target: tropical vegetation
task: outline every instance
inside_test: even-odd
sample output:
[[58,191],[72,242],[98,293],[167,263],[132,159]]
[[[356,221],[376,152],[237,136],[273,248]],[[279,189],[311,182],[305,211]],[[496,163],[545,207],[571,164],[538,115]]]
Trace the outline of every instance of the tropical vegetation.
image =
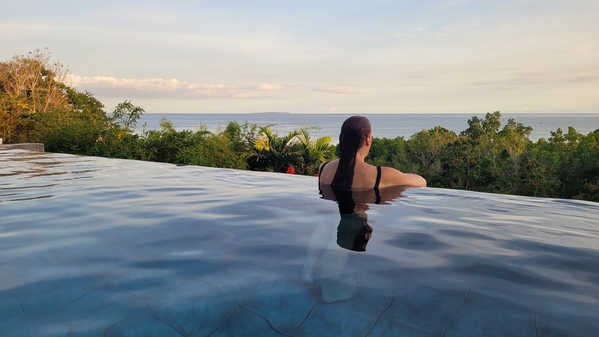
[[[335,157],[336,149],[330,137],[311,139],[310,128],[301,128],[284,135],[273,132],[272,125],[262,126],[246,123],[230,122],[222,131],[212,132],[201,126],[198,131],[176,130],[168,120],[161,120],[160,129],[136,132],[136,125],[145,110],[127,101],[120,103],[109,113],[105,112],[104,105],[88,92],[81,93],[66,85],[67,72],[59,62],[51,62],[48,51],[37,50],[25,56],[16,56],[5,62],[0,62],[0,136],[6,143],[43,142],[47,151],[194,165],[311,175],[317,174],[320,163]],[[558,128],[548,139],[528,140],[532,128],[510,119],[503,127],[500,122],[501,114],[497,111],[487,114],[485,118],[471,117],[465,130],[458,134],[440,126],[419,132],[408,138],[375,138],[367,160],[372,164],[390,166],[406,172],[415,172],[425,176],[429,186],[541,197],[571,198],[599,201],[599,129],[584,136],[571,127],[565,132]]]

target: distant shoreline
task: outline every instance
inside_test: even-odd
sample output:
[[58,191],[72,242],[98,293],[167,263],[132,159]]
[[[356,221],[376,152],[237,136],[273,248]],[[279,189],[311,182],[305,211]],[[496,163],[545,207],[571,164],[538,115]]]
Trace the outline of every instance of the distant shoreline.
[[290,112],[253,112],[250,114],[290,114]]
[[[147,113],[142,116],[136,127],[136,132],[142,133],[145,125],[145,130],[160,130],[160,118],[165,118],[171,121],[175,130],[198,130],[200,125],[204,125],[207,129],[215,132],[226,127],[228,123],[234,121],[240,124],[247,123],[261,125],[275,125],[272,130],[284,134],[304,126],[316,126],[320,127],[310,133],[315,137],[331,136],[336,139],[342,123],[350,114],[311,114],[277,113],[212,114],[198,113]],[[468,127],[467,121],[477,115],[467,114],[453,114],[365,114],[369,119],[376,137],[396,138],[402,136],[408,138],[424,129],[429,129],[439,126],[458,133],[464,130]],[[510,118],[517,122],[534,128],[528,139],[535,141],[541,138],[548,139],[557,128],[567,131],[570,125],[583,134],[588,134],[599,127],[599,114],[547,114],[543,115],[535,114],[506,114],[501,117],[502,125],[506,124]],[[482,120],[486,115],[478,115]]]
[[[417,112],[376,113],[368,112],[357,113],[325,112],[303,112],[299,113],[295,112],[146,112],[143,114],[188,115],[266,115],[270,114],[275,115],[331,115],[329,116],[339,115],[343,116],[360,115],[366,116],[373,115],[380,115],[427,116],[459,116],[463,115],[476,116],[484,116],[487,112],[429,112],[425,113]],[[501,112],[503,116],[513,115],[514,116],[541,116],[545,115],[558,116],[590,116],[599,115],[599,111],[595,112],[505,112]]]

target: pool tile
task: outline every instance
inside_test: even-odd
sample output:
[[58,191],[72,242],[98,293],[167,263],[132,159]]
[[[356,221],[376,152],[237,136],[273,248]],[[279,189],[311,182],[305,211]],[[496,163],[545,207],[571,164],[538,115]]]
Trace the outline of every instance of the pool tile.
[[51,311],[75,301],[79,298],[92,290],[101,288],[106,283],[95,275],[86,274],[83,270],[78,273],[76,269],[72,268],[47,267],[47,268],[36,269],[37,275],[26,275],[27,277],[20,286],[10,289],[11,294],[21,302],[24,310],[29,314],[47,312]]
[[199,280],[192,280],[165,294],[151,304],[150,308],[153,315],[158,319],[173,327],[182,334],[188,336],[204,336],[211,333],[227,322],[229,318],[240,306],[229,296],[224,294],[215,287]]
[[359,286],[354,289],[353,295],[348,299],[344,301],[345,304],[351,306],[355,310],[377,316],[379,315],[390,305],[393,298],[393,288],[390,288],[383,292],[379,289],[375,289],[366,287]]
[[42,319],[34,317],[25,316],[8,325],[0,325],[0,336],[21,336],[50,337],[71,337],[72,330],[67,327],[47,322]]
[[377,316],[357,311],[350,306],[343,302],[327,303],[319,302],[299,328],[293,335],[298,336],[358,336],[365,336],[373,326],[376,321]]
[[151,315],[150,311],[147,308],[139,314],[119,322],[110,327],[103,335],[106,337],[181,337],[182,335],[172,327],[158,320]]
[[592,337],[599,336],[599,318],[597,314],[599,306],[596,304],[597,298],[583,304],[579,302],[573,303],[567,299],[558,300],[547,295],[545,300],[539,306],[536,318],[536,326],[540,336],[569,336]]
[[210,273],[207,273],[197,277],[218,288],[224,293],[233,297],[238,301],[241,301],[244,296],[248,294],[269,271],[269,270],[248,262],[242,259],[235,261],[231,261],[228,263]]
[[273,244],[272,242],[280,241],[277,237],[272,234],[272,230],[262,232],[258,229],[256,233],[251,235],[264,236],[268,238],[268,243],[256,244],[255,240],[248,244],[242,246],[236,250],[236,254],[243,256],[250,262],[272,271],[279,267],[289,263],[303,262],[306,252],[305,248],[289,244]]
[[396,290],[393,302],[388,309],[380,316],[384,318],[402,325],[408,326],[435,335],[440,335],[445,327],[451,320],[466,298],[467,293],[467,289],[461,290],[441,289],[417,284],[406,281],[401,283]]
[[244,336],[262,336],[266,337],[271,336],[283,336],[285,335],[276,331],[265,318],[244,308],[239,308],[233,315],[227,323],[212,334],[211,337],[220,337],[229,336],[233,337]]
[[367,336],[370,337],[432,337],[433,335],[423,331],[419,330],[403,325],[401,325],[383,318],[379,318],[374,326],[370,331]]
[[0,293],[0,327],[5,327],[20,319],[27,315],[21,310],[21,306],[18,300],[11,296],[5,288]]
[[116,290],[133,294],[141,300],[145,302],[152,302],[185,283],[189,281],[177,272],[161,269],[133,269],[111,278],[108,282],[109,286]]
[[318,300],[317,294],[314,287],[301,284],[294,280],[286,278],[280,274],[272,272],[265,276],[251,292],[241,300],[242,306],[263,316],[278,330],[288,334],[293,333],[305,318]]
[[123,292],[115,291],[105,286],[104,288],[92,291],[86,294],[72,303],[43,315],[44,319],[52,323],[69,327],[75,331],[84,332],[89,335],[100,335],[108,328],[119,321],[138,314],[146,308],[146,304],[141,301],[131,294]]
[[466,335],[497,337],[509,335],[518,336],[535,336],[535,330],[533,322],[534,318],[534,309],[535,303],[526,303],[529,305],[522,305],[518,299],[513,299],[493,296],[481,292],[477,289],[473,288],[470,292],[466,301],[446,327],[445,336],[451,336],[458,337]]

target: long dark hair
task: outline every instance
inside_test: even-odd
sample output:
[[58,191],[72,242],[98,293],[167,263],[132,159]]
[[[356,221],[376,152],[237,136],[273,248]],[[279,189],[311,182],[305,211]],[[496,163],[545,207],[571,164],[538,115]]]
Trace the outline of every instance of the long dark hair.
[[360,116],[353,116],[344,121],[342,126],[339,138],[339,150],[340,154],[338,167],[333,180],[330,186],[337,188],[350,189],[353,182],[355,163],[357,151],[363,146],[367,138],[371,133],[371,126],[369,121],[367,118]]

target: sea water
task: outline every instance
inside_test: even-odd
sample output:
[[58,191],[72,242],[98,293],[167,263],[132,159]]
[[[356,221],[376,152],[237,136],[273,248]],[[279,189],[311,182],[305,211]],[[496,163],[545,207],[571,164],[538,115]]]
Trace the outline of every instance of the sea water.
[[[136,131],[140,133],[144,130],[158,130],[160,121],[163,117],[172,122],[175,129],[196,131],[202,126],[213,132],[223,131],[228,123],[234,121],[242,124],[246,122],[263,126],[271,125],[273,130],[282,135],[302,127],[312,127],[310,134],[315,137],[331,136],[335,143],[338,138],[340,127],[343,122],[351,114],[279,114],[275,113],[233,114],[164,113],[150,113],[143,115],[137,126]],[[483,119],[486,114],[369,114],[365,115],[371,122],[374,136],[390,138],[401,137],[408,138],[418,132],[440,126],[459,134],[468,127],[468,120],[474,116]],[[503,126],[511,118],[520,123],[533,128],[529,139],[536,141],[540,138],[550,138],[551,132],[561,128],[565,133],[570,125],[579,132],[585,135],[599,128],[599,114],[534,114],[503,114],[501,120]]]
[[[431,188],[380,191],[383,199],[377,204],[372,196],[354,200],[362,205],[360,213],[350,218],[340,214],[338,203],[318,193],[317,178],[302,176],[12,150],[0,150],[0,336],[445,336],[599,336],[599,203],[511,196]],[[367,222],[372,231],[364,251],[347,250],[341,237],[344,225]]]

